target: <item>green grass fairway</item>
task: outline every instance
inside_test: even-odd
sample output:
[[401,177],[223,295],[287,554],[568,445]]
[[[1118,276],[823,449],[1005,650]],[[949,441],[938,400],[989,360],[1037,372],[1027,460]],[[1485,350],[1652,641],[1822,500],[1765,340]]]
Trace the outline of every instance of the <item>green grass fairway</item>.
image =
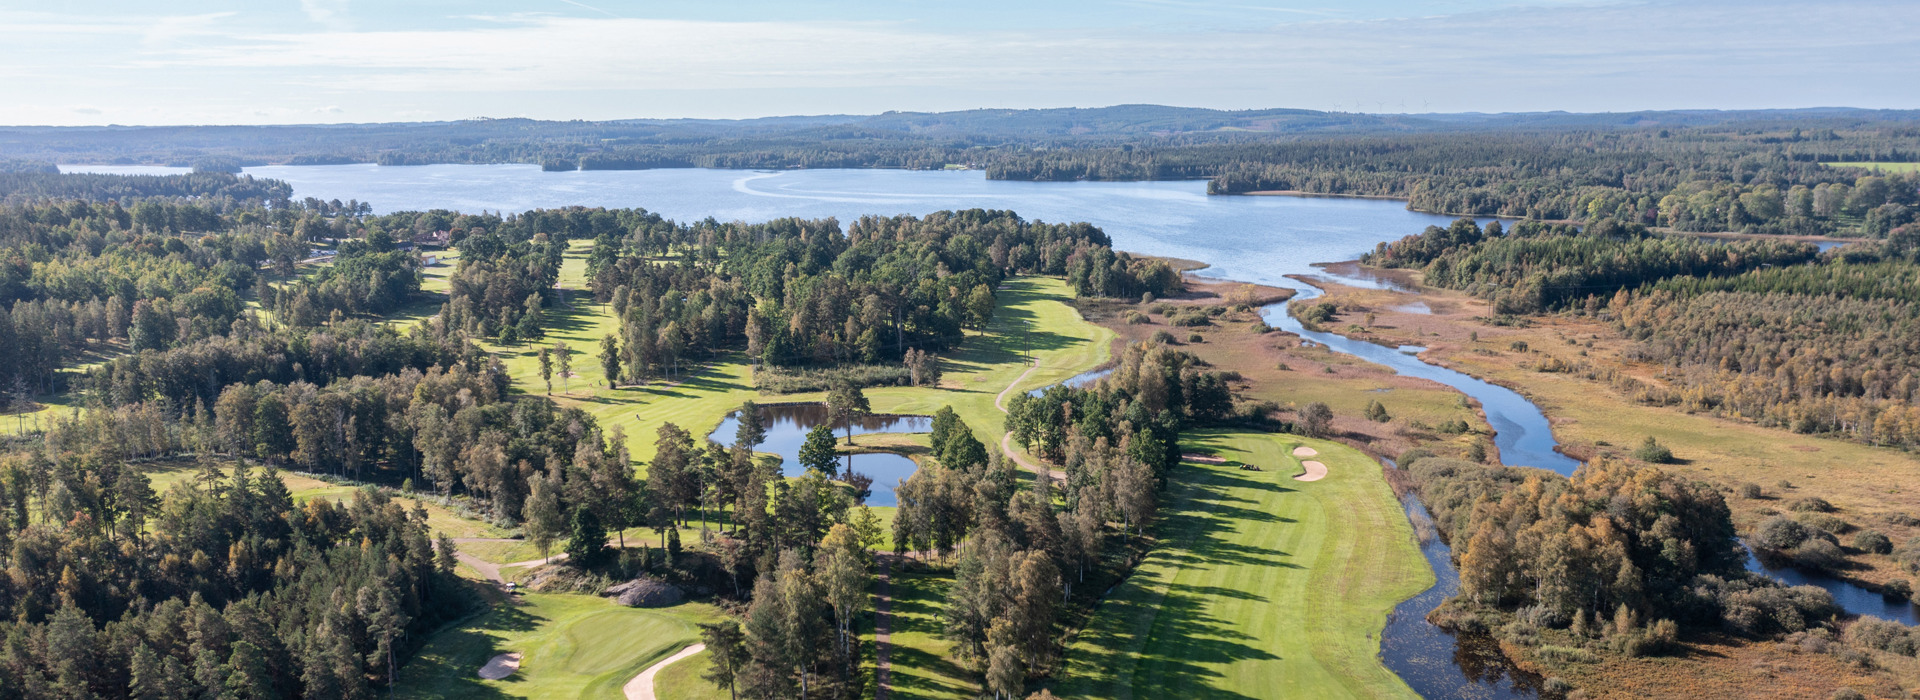
[[[1183,464],[1173,475],[1156,534],[1161,540],[1133,576],[1112,593],[1068,651],[1068,667],[1055,692],[1064,698],[1242,698],[1415,697],[1409,688],[1378,661],[1379,635],[1390,607],[1431,585],[1433,580],[1378,463],[1343,445],[1288,435],[1235,432],[1200,432],[1183,439],[1184,446],[1264,468],[1256,473],[1228,465]],[[1330,476],[1312,484],[1292,479],[1303,470],[1290,452],[1298,443],[1315,448]]]
[[[618,698],[621,686],[649,665],[699,640],[696,623],[717,618],[717,610],[705,604],[686,604],[661,610],[630,609],[595,596],[527,594],[521,604],[501,606],[439,634],[404,667],[396,695],[419,698]],[[500,681],[482,681],[475,672],[493,655],[516,651],[524,654],[520,671]]]
[[[969,332],[960,347],[943,356],[943,388],[887,387],[865,390],[875,412],[930,414],[948,405],[975,430],[976,436],[995,451],[1003,434],[1004,414],[994,405],[999,394],[1019,379],[1018,391],[1026,391],[1058,382],[1108,362],[1114,332],[1086,321],[1072,305],[1072,293],[1063,280],[1040,277],[1023,277],[1007,280],[996,294],[999,305],[986,333]],[[784,400],[818,400],[819,393],[780,397]],[[1022,356],[1023,349],[1030,351],[1031,360]]]
[[1884,172],[1911,172],[1920,171],[1920,162],[1832,162],[1825,164],[1831,167],[1842,168],[1862,168],[1876,170]]

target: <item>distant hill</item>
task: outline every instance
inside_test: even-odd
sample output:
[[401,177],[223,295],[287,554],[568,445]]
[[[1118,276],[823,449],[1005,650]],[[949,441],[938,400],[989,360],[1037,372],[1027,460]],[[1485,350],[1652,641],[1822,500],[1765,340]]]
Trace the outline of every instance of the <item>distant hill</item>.
[[505,119],[329,125],[226,126],[0,127],[0,159],[47,162],[196,165],[214,158],[241,165],[375,162],[393,165],[436,163],[539,163],[553,169],[705,166],[718,167],[938,167],[947,162],[967,162],[978,149],[1112,146],[1130,143],[1159,146],[1297,139],[1372,134],[1707,127],[1744,123],[1835,129],[1856,125],[1920,122],[1920,111],[1831,108],[1727,111],[1693,110],[1610,113],[1392,114],[1341,113],[1299,109],[1221,110],[1150,105],[1120,105],[1100,108],[986,109],[934,113],[892,112],[876,115],[787,116],[745,120],[639,119],[588,122]]

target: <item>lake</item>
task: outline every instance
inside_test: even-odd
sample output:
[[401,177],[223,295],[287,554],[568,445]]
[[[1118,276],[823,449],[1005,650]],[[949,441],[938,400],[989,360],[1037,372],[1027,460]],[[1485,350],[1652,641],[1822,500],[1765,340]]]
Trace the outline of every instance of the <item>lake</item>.
[[[462,165],[382,166],[365,164],[329,166],[269,166],[244,169],[246,174],[283,180],[293,185],[295,197],[368,201],[376,213],[437,208],[512,213],[531,209],[570,206],[640,207],[680,221],[708,218],[759,222],[781,217],[839,218],[843,225],[863,215],[922,215],[946,209],[1010,209],[1031,220],[1090,222],[1106,230],[1119,250],[1211,262],[1210,275],[1278,286],[1299,286],[1283,276],[1313,273],[1312,263],[1349,260],[1382,242],[1417,233],[1429,225],[1445,225],[1455,218],[1408,211],[1401,202],[1348,198],[1206,195],[1204,181],[1047,183],[989,180],[979,171],[840,170],[753,171],[698,169],[544,172],[534,165]],[[187,170],[152,166],[61,166],[66,171],[157,174]]]

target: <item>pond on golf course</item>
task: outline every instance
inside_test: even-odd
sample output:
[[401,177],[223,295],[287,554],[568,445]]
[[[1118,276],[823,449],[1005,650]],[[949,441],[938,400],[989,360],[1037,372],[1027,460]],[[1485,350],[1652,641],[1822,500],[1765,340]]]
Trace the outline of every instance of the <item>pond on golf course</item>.
[[[779,455],[783,461],[782,473],[789,477],[801,476],[804,470],[797,457],[809,431],[820,425],[829,425],[843,444],[847,433],[846,425],[832,421],[826,406],[819,403],[759,405],[759,414],[766,431],[766,440],[755,449],[759,452]],[[906,456],[888,452],[872,452],[842,456],[841,480],[847,472],[864,474],[872,478],[871,493],[865,503],[874,506],[896,506],[895,486],[917,470],[916,462]],[[931,431],[931,418],[926,416],[876,414],[853,420],[852,434],[856,436],[880,433],[918,433]],[[739,426],[738,411],[729,414],[708,437],[719,444],[732,446]]]

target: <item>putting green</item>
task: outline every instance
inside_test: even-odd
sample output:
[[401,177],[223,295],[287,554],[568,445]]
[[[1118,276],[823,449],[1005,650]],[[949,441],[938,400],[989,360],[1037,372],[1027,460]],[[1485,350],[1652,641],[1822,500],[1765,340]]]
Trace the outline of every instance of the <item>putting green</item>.
[[[1172,476],[1156,533],[1160,543],[1127,581],[1115,589],[1068,651],[1068,667],[1054,692],[1064,698],[1415,697],[1410,688],[1379,662],[1379,635],[1390,608],[1434,582],[1379,464],[1343,444],[1279,434],[1209,431],[1184,436],[1183,447],[1208,451],[1229,460],[1223,465],[1184,463]],[[1329,471],[1324,479],[1309,483],[1292,479],[1303,470],[1291,452],[1298,444],[1313,447]],[[1258,465],[1262,471],[1241,470],[1237,463]]]
[[[500,605],[472,619],[440,632],[404,667],[396,696],[423,698],[521,697],[538,698],[619,698],[621,686],[647,666],[699,640],[696,624],[716,619],[720,613],[710,605],[690,603],[659,610],[627,608],[602,598],[582,595],[525,594],[515,605]],[[478,678],[476,671],[494,655],[509,652],[525,654],[518,672],[495,682]]]

